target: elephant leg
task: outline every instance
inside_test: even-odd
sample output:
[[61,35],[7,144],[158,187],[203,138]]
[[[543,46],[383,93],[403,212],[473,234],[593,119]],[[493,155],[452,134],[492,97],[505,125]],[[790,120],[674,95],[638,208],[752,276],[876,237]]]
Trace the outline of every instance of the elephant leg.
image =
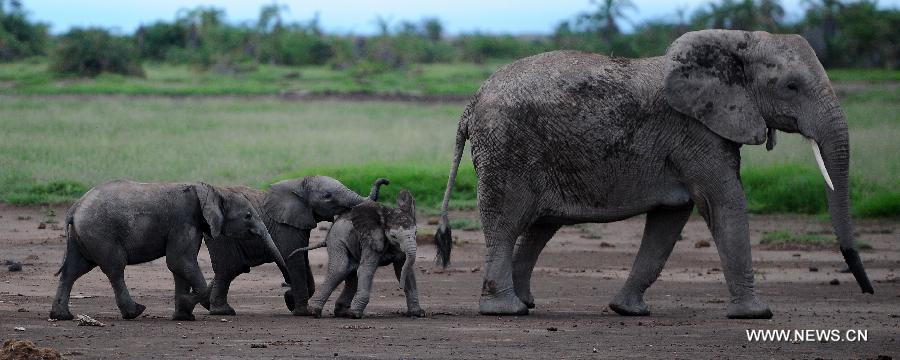
[[209,313],[212,315],[222,315],[231,316],[236,315],[235,310],[228,304],[227,297],[231,282],[239,275],[232,273],[216,274],[210,287],[210,308]]
[[135,302],[131,297],[124,279],[125,260],[123,256],[121,261],[116,261],[101,265],[101,269],[108,278],[115,292],[116,302],[121,314],[124,319],[133,319],[142,314],[146,307]]
[[315,293],[310,306],[310,310],[316,318],[321,317],[321,313],[324,306],[331,294],[341,282],[345,280],[349,274],[353,271],[347,264],[337,265],[333,267],[331,265],[332,260],[329,258],[329,271],[324,282],[320,288],[319,292]]
[[357,290],[351,302],[350,309],[348,313],[348,317],[357,319],[362,318],[365,309],[370,299],[372,283],[375,272],[378,266],[377,260],[363,261],[357,269]]
[[516,212],[507,212],[502,215],[488,215],[482,214],[482,221],[485,226],[484,232],[486,241],[485,270],[482,291],[479,304],[479,312],[483,315],[528,315],[528,307],[516,295],[514,288],[512,262],[512,256],[517,237],[524,229],[513,224],[519,223],[521,216]]
[[407,309],[406,316],[413,317],[421,317],[425,316],[425,312],[421,308],[418,300],[417,283],[415,279],[415,273],[413,270],[409,275],[410,279],[401,279],[401,277],[403,262],[396,262],[393,264],[397,280],[404,283],[403,286],[407,304]]
[[754,290],[754,278],[752,266],[751,250],[749,238],[749,226],[746,208],[746,200],[739,181],[735,180],[737,185],[729,188],[709,187],[715,191],[702,192],[698,194],[700,198],[695,202],[706,221],[715,241],[731,297],[728,307],[727,314],[728,318],[752,318],[767,319],[773,317],[768,305],[757,297]]
[[662,209],[650,211],[647,215],[642,241],[630,273],[623,287],[610,303],[609,307],[620,315],[642,316],[651,314],[649,308],[643,299],[644,293],[659,276],[687,221],[692,211],[692,207],[678,209]]
[[287,260],[288,272],[292,280],[290,289],[284,293],[285,303],[294,316],[305,316],[312,315],[308,307],[308,301],[313,292],[309,292],[308,278],[312,278],[308,261],[306,261],[306,253],[301,256],[296,256]]
[[49,317],[56,320],[70,320],[74,318],[69,309],[69,303],[71,291],[75,281],[79,278],[97,266],[91,263],[76,251],[68,251],[65,256],[65,260],[61,270],[59,282],[56,294]]
[[191,288],[190,282],[181,275],[173,271],[173,275],[175,286],[175,312],[173,313],[172,320],[187,321],[193,321],[195,318],[192,313],[194,305],[189,299]]
[[349,314],[350,305],[357,291],[358,282],[357,281],[357,276],[355,272],[350,272],[346,277],[342,291],[336,301],[334,313],[335,317],[347,317]]
[[516,296],[530,309],[535,307],[534,300],[531,290],[531,278],[533,271],[535,265],[541,252],[547,243],[561,226],[559,225],[546,224],[544,225],[532,225],[522,236],[518,237],[513,253],[513,283]]

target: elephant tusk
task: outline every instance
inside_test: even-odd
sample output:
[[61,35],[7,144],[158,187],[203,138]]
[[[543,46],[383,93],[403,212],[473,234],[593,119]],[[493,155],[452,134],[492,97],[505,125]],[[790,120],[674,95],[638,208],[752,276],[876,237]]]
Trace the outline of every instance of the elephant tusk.
[[819,168],[829,188],[834,192],[834,186],[826,168],[821,153],[818,143],[812,139],[807,139],[810,141],[815,158]]

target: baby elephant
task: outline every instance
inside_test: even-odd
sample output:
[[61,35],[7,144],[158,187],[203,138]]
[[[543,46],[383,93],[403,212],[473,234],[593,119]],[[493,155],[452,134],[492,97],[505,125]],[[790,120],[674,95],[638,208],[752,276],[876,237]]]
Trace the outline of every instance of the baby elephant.
[[310,310],[319,318],[327,300],[339,283],[346,281],[344,288],[335,305],[335,316],[342,317],[361,318],[369,300],[373,277],[377,267],[392,264],[398,280],[406,295],[408,316],[424,316],[424,312],[419,305],[413,266],[416,255],[416,229],[415,202],[409,191],[403,189],[398,196],[396,210],[379,203],[368,201],[356,206],[349,212],[337,217],[323,242],[313,246],[296,250],[288,256],[291,257],[309,250],[327,246],[328,250],[328,275],[323,285],[313,298]]
[[193,320],[192,310],[198,302],[209,308],[209,295],[206,283],[197,262],[197,255],[205,233],[209,242],[244,242],[257,241],[265,244],[279,265],[284,267],[284,261],[259,216],[247,198],[236,189],[216,187],[202,183],[140,183],[124,180],[117,180],[100,185],[90,190],[69,209],[66,218],[67,247],[63,263],[56,275],[62,274],[49,318],[60,320],[72,319],[68,304],[73,282],[98,265],[106,275],[115,291],[116,302],[123,318],[130,319],[137,317],[145,310],[144,306],[133,301],[124,280],[124,270],[127,265],[148,262],[164,256],[175,281],[176,305],[173,320]]

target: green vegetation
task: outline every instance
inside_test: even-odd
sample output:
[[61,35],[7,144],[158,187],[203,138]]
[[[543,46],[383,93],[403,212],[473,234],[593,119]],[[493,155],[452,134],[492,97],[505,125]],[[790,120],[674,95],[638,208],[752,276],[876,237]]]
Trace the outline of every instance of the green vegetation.
[[137,58],[137,54],[128,39],[112,36],[105,30],[96,28],[84,29],[75,28],[60,37],[59,44],[54,52],[50,68],[53,72],[64,75],[71,75],[95,77],[101,73],[107,73],[143,77],[144,73]]
[[480,220],[481,219],[469,218],[455,218],[450,220],[450,224],[449,224],[452,229],[467,230],[481,230],[482,226]]
[[0,63],[0,94],[112,94],[135,95],[276,95],[288,93],[354,93],[451,95],[463,98],[472,95],[484,80],[503,63],[497,62],[482,64],[425,64],[364,76],[323,66],[294,67],[271,65],[261,65],[253,72],[227,74],[208,72],[196,72],[186,65],[157,64],[144,66],[145,78],[137,78],[105,73],[93,78],[77,78],[54,76],[46,72],[47,64],[38,58],[27,62]]
[[[283,101],[270,97],[162,98],[158,97],[0,96],[0,190],[0,201],[20,204],[70,201],[88,188],[102,182],[122,177],[148,181],[206,181],[223,184],[246,184],[262,187],[280,179],[316,174],[334,176],[361,193],[367,193],[374,178],[388,177],[393,183],[383,189],[384,199],[391,202],[399,189],[408,188],[414,193],[420,208],[428,214],[438,207],[446,184],[456,125],[464,103],[430,104],[397,102]],[[873,91],[847,97],[843,104],[851,130],[853,214],[865,217],[900,217],[900,185],[897,181],[900,165],[886,154],[900,153],[900,117],[900,103],[897,92]],[[824,186],[807,142],[795,134],[780,134],[777,148],[770,153],[760,146],[744,146],[742,175],[751,211],[758,213],[794,212],[816,214],[825,212]],[[465,159],[450,203],[453,208],[474,208],[476,180],[470,160]]]
[[[787,230],[775,230],[777,231],[766,232],[760,240],[760,244],[771,248],[790,250],[797,249],[835,249],[838,245],[836,239],[832,236],[825,236],[821,234],[811,233],[798,233]],[[864,241],[856,241],[857,247],[862,250],[868,250],[873,249],[871,245]]]

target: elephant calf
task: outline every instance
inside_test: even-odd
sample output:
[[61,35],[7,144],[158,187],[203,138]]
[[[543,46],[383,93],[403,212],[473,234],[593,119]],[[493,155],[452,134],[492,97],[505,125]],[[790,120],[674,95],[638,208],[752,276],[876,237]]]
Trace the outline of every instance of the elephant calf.
[[396,276],[406,295],[408,316],[425,316],[419,304],[413,267],[416,255],[416,223],[414,199],[408,190],[402,190],[398,196],[396,210],[375,202],[366,202],[355,207],[347,214],[340,216],[336,219],[323,242],[313,246],[296,250],[288,256],[292,257],[312,249],[328,246],[328,275],[323,285],[313,298],[313,302],[310,310],[319,318],[325,302],[340,282],[346,281],[345,286],[335,305],[335,316],[342,317],[361,318],[369,300],[373,277],[378,266],[393,264]]
[[259,215],[250,202],[238,189],[217,187],[202,183],[141,183],[124,180],[118,180],[99,185],[86,193],[67,211],[66,222],[67,248],[63,262],[56,275],[61,275],[57,292],[50,314],[51,319],[68,320],[73,318],[68,305],[71,288],[77,279],[97,266],[107,275],[115,292],[116,301],[123,318],[132,319],[140,315],[146,307],[132,300],[124,280],[125,265],[144,263],[165,256],[167,266],[173,274],[175,283],[176,305],[172,320],[193,320],[192,310],[198,302],[209,308],[207,285],[197,262],[197,256],[202,239],[206,234],[208,243],[247,242],[254,241],[262,243],[283,268],[284,262]]

